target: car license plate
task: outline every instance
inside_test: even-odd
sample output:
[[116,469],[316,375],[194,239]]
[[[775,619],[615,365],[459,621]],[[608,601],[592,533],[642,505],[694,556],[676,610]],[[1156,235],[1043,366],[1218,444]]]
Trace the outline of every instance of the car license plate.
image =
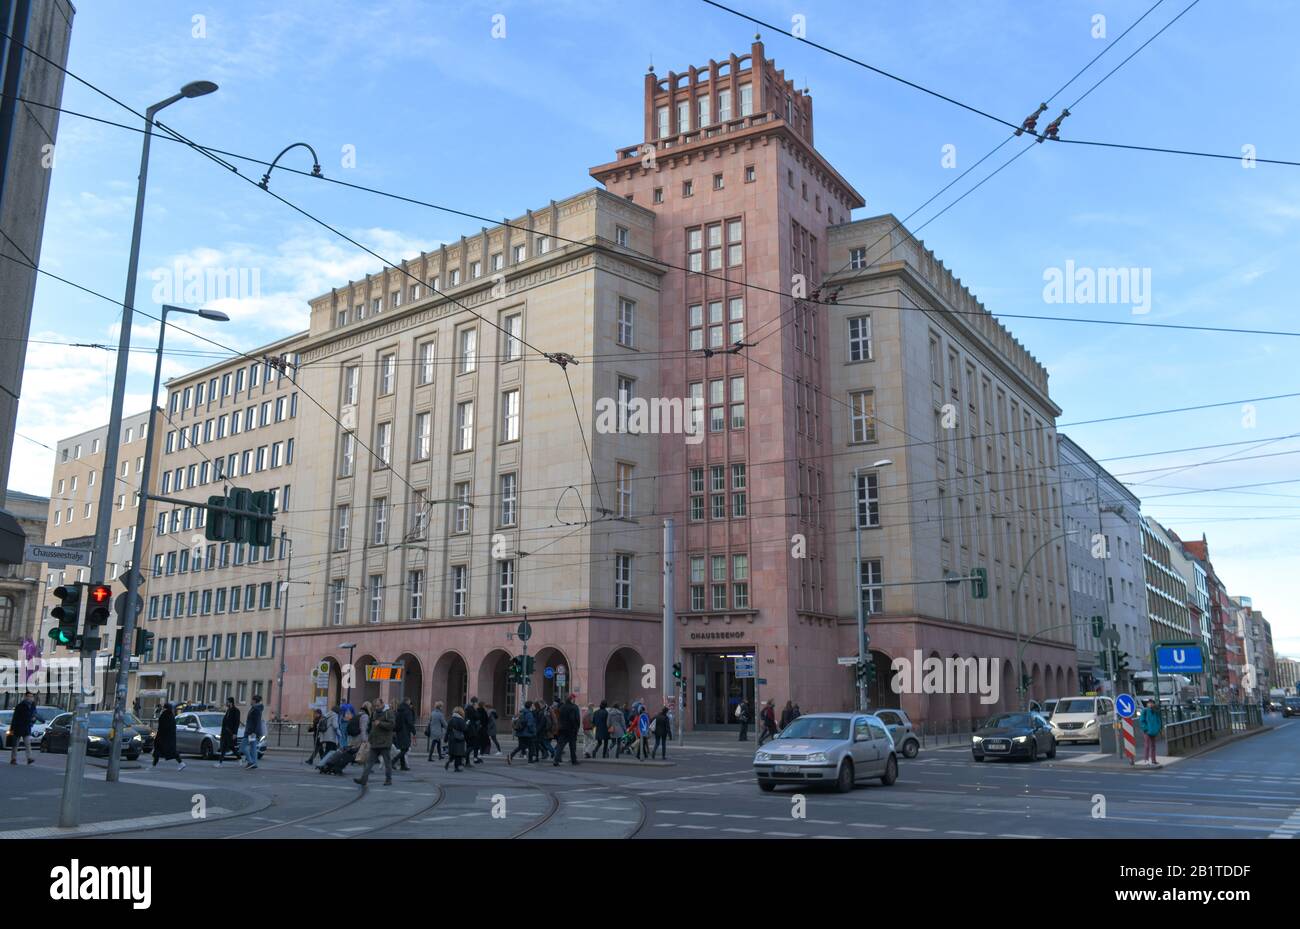
[[986,744],[985,750],[991,752],[1004,752],[1008,750],[1008,746],[1004,743],[995,743],[991,744]]
[[774,768],[774,772],[778,774],[796,774],[800,772],[800,768],[798,766],[788,765],[776,765]]

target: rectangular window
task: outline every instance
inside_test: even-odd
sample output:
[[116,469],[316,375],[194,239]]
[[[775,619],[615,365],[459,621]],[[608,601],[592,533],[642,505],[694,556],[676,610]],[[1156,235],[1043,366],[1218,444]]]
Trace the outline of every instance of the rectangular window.
[[694,467],[689,470],[690,488],[690,521],[699,521],[704,519],[704,494],[705,490],[704,471],[703,467]]
[[743,260],[742,223],[739,219],[727,220],[727,242],[728,256],[727,263],[729,267],[739,266]]
[[477,329],[462,329],[459,334],[459,373],[463,374],[475,371],[477,352]]
[[744,169],[744,179],[745,183],[753,183],[756,179],[756,169],[754,165],[747,165]]
[[426,412],[416,414],[415,421],[415,450],[415,460],[420,461],[429,459],[431,452],[431,414]]
[[731,345],[735,345],[743,341],[744,333],[744,306],[743,299],[739,297],[732,297],[728,302],[728,315],[729,341]]
[[872,356],[871,347],[871,317],[867,316],[849,317],[848,325],[849,361],[853,362],[870,360]]
[[423,578],[425,573],[421,570],[410,570],[408,574],[407,588],[408,592],[408,618],[412,621],[419,621],[423,618],[422,611],[424,588]]
[[345,551],[348,547],[350,523],[350,506],[346,504],[341,504],[336,507],[335,551]]
[[480,278],[482,273],[481,262],[477,260],[470,263],[470,276],[471,280]]
[[331,612],[331,624],[336,625],[343,625],[346,612],[346,583],[344,579],[333,579],[331,586],[332,593]]
[[[349,432],[343,435],[341,443],[340,464],[340,477],[349,477],[353,475],[355,464],[355,436]],[[234,477],[232,464],[230,477]]]
[[614,608],[619,609],[631,609],[632,569],[632,554],[618,553],[616,557],[614,595]]
[[505,332],[505,361],[517,360],[522,357],[522,314],[516,313],[505,316],[503,328]]
[[382,355],[380,362],[380,376],[379,391],[380,395],[388,395],[394,392],[395,382],[396,356],[393,352]]
[[468,592],[468,569],[466,565],[454,565],[452,569],[452,595],[451,612],[453,616],[461,617],[466,615]]
[[423,385],[432,384],[434,379],[435,349],[435,342],[428,341],[420,344],[418,348],[419,367],[418,384]]
[[850,438],[851,443],[876,442],[876,431],[874,417],[874,391],[870,390],[850,392],[850,423],[851,427]]
[[732,119],[732,93],[730,89],[724,89],[719,91],[718,96],[718,117],[719,121],[726,121]]
[[629,232],[628,228],[620,225],[616,225],[615,232],[615,241],[617,245],[624,247],[628,247],[628,240]]
[[716,611],[723,611],[727,609],[727,588],[726,584],[716,584],[711,585],[712,595],[712,609]]
[[630,405],[633,399],[634,387],[634,379],[619,375],[617,379],[617,432],[624,433],[629,431],[629,425]]
[[512,389],[502,393],[501,412],[501,442],[517,441],[520,437],[520,390]]
[[746,468],[744,463],[731,465],[732,491],[732,516],[737,519],[747,515]]
[[388,520],[388,503],[386,497],[376,497],[372,502],[372,543],[376,545],[386,545]]
[[459,482],[454,485],[454,495],[455,503],[453,521],[453,532],[458,533],[464,533],[469,531],[470,525],[470,482]]
[[383,575],[370,575],[369,584],[370,593],[369,618],[370,623],[379,623],[382,617],[383,601]]
[[745,428],[745,379],[742,375],[730,378],[730,429],[737,430]]
[[517,507],[518,501],[517,474],[512,472],[500,475],[500,526],[514,526],[517,521]]
[[515,565],[514,559],[503,559],[498,562],[498,592],[497,613],[514,613]]
[[617,517],[631,517],[633,502],[632,479],[633,465],[620,462],[616,466],[617,478],[616,482],[617,506]]
[[628,347],[634,347],[634,329],[636,302],[623,298],[619,298],[617,337],[618,344]]
[[391,463],[392,441],[392,424],[388,422],[378,424],[376,438],[376,451],[382,467],[389,467]]
[[856,490],[857,526],[863,528],[873,528],[880,527],[878,475],[874,472],[858,473]]
[[744,117],[751,116],[753,111],[752,100],[752,84],[747,83],[740,86],[739,91],[740,95],[739,102],[739,116]]
[[706,228],[707,250],[707,268],[711,271],[722,269],[722,224],[711,224]]
[[867,616],[883,613],[882,561],[878,559],[868,559],[860,562],[859,583],[863,614]]
[[457,436],[456,447],[457,452],[467,451],[473,448],[474,416],[474,408],[473,401],[463,401],[457,404],[456,423]]

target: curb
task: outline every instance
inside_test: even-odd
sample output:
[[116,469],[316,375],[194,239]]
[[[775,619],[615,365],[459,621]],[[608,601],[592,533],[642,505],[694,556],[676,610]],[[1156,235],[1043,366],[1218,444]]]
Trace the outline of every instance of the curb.
[[[1266,725],[1253,730],[1231,736],[1205,744],[1186,754],[1174,757],[1180,761],[1197,757],[1246,739],[1274,730],[1274,726]],[[1079,770],[1100,770],[1124,773],[1140,773],[1161,771],[1174,766],[1174,764],[1149,766],[1106,761],[1083,764],[1073,763],[1072,767]],[[1065,763],[1054,761],[1048,764],[1052,767],[1062,767]]]

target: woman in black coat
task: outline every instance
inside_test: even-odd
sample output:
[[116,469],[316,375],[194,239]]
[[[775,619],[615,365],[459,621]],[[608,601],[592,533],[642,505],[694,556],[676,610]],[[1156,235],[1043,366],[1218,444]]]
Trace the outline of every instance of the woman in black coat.
[[454,709],[448,724],[447,740],[449,756],[444,766],[445,771],[454,763],[455,771],[459,772],[463,763],[468,765],[468,754],[467,725],[463,708],[458,706]]
[[238,734],[241,718],[233,697],[229,697],[226,702],[227,706],[222,724],[219,749],[218,765],[223,765],[225,754],[229,751],[237,760],[239,756],[238,743]]
[[411,747],[412,739],[415,729],[415,715],[409,697],[397,707],[395,715],[395,726],[393,734],[393,744],[399,752],[393,761],[393,767],[402,770],[410,770],[405,758]]
[[158,720],[153,753],[153,766],[157,766],[160,759],[171,759],[178,761],[178,770],[183,770],[186,766],[179,756],[176,746],[176,727],[174,710],[171,704],[166,703]]

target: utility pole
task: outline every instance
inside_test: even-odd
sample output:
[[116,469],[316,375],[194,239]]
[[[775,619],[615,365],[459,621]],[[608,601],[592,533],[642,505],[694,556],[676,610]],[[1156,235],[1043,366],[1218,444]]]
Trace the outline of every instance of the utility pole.
[[293,546],[292,540],[287,537],[286,531],[282,528],[280,536],[281,546],[288,544],[288,557],[285,578],[282,589],[284,599],[282,613],[282,630],[280,644],[280,651],[279,674],[277,684],[277,718],[283,721],[283,700],[286,665],[285,652],[287,632],[287,623],[289,607],[289,595],[291,580]]
[[680,745],[683,740],[684,721],[683,716],[684,708],[683,692],[685,688],[685,668],[681,680],[670,674],[677,662],[675,618],[675,579],[674,524],[671,518],[663,520],[663,628],[662,632],[663,664],[661,675],[664,682],[665,704],[671,705],[675,696],[669,689],[668,681],[673,681],[673,689],[676,693],[677,719],[677,740]]
[[855,469],[852,474],[853,488],[855,535],[855,559],[854,570],[855,574],[858,645],[858,662],[856,669],[858,688],[858,711],[862,712],[867,709],[867,684],[863,670],[867,655],[866,621],[864,613],[862,584],[861,517],[859,510],[860,505],[858,501],[859,469]]

